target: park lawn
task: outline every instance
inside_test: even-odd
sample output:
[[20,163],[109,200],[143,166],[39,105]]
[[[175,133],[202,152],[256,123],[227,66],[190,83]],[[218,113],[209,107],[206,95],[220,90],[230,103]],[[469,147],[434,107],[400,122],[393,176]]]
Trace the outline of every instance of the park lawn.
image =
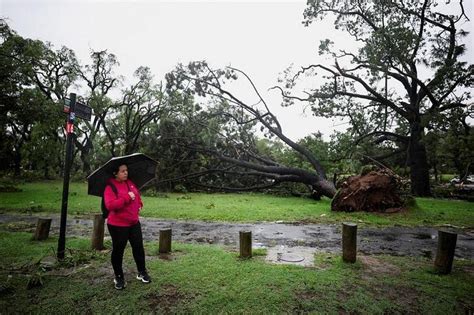
[[[428,198],[417,198],[417,205],[406,211],[394,214],[377,214],[361,212],[349,213],[331,212],[330,207],[330,200],[326,198],[320,201],[299,197],[284,197],[258,193],[232,194],[217,193],[213,194],[203,193],[166,193],[151,197],[143,197],[145,206],[141,216],[168,219],[243,222],[274,221],[320,223],[337,223],[343,221],[353,221],[363,225],[389,226],[393,225],[414,226],[432,226],[453,225],[459,227],[474,228],[474,204],[465,201],[432,199]],[[58,181],[48,181],[22,184],[17,186],[23,191],[17,192],[0,192],[0,210],[5,213],[60,213],[62,193],[62,183]],[[74,215],[88,215],[100,212],[100,198],[87,195],[87,184],[74,182],[70,184],[68,208],[68,213]]]
[[[54,261],[54,249],[57,241],[56,237],[40,242],[31,240],[31,233],[9,231],[4,225],[0,229],[0,284],[1,290],[0,309],[8,313],[80,314],[91,313],[200,313],[204,314],[227,313],[248,313],[257,314],[280,313],[360,313],[365,314],[402,313],[445,314],[463,314],[474,309],[474,262],[456,259],[451,275],[441,277],[433,272],[432,261],[425,258],[378,256],[359,256],[355,264],[343,263],[339,255],[326,253],[316,254],[314,268],[270,264],[264,261],[265,250],[260,250],[249,260],[240,260],[235,249],[212,245],[202,245],[174,243],[172,254],[158,256],[157,242],[145,242],[148,269],[154,280],[149,284],[143,284],[134,279],[134,265],[130,247],[126,250],[124,265],[127,286],[122,292],[113,289],[109,250],[97,252],[89,249],[90,239],[75,238],[69,239],[66,258],[61,264]],[[45,258],[54,263],[48,268],[42,268],[39,262]],[[28,289],[28,283],[32,284],[35,280],[42,285]]]

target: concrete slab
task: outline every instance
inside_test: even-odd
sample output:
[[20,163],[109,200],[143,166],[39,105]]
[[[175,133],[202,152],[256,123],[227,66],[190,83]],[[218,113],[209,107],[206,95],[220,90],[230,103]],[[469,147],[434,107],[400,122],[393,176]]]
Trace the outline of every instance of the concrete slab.
[[306,267],[310,267],[314,266],[314,255],[317,251],[316,248],[296,246],[295,247],[280,246],[270,247],[267,250],[267,255],[265,261],[276,264],[288,264],[302,266]]

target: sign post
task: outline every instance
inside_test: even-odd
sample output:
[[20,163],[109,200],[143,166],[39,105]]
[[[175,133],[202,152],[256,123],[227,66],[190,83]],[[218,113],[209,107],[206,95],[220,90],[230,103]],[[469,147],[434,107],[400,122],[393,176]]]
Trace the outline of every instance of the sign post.
[[66,145],[65,164],[63,185],[62,204],[61,210],[60,229],[60,233],[58,243],[57,256],[58,260],[64,259],[65,251],[65,236],[66,232],[67,212],[68,200],[69,184],[71,164],[72,164],[73,139],[75,112],[76,98],[76,94],[72,93],[71,92],[70,97],[68,116],[66,123],[67,140]]
[[76,94],[71,93],[69,99],[67,97],[64,101],[64,112],[68,114],[66,121],[66,131],[67,137],[65,159],[65,163],[62,200],[60,226],[60,233],[58,241],[57,258],[60,260],[64,259],[65,251],[65,241],[67,217],[67,211],[69,187],[70,171],[72,163],[73,150],[74,122],[75,118],[78,117],[87,120],[91,120],[92,109],[88,106],[76,101]]

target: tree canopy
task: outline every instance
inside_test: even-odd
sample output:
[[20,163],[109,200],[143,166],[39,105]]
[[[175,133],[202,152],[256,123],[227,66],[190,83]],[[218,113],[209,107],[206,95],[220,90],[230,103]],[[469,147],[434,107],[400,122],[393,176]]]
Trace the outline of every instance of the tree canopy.
[[[385,141],[395,142],[399,152],[406,154],[410,172],[412,192],[417,195],[430,195],[429,167],[424,139],[426,129],[441,117],[448,117],[453,110],[460,110],[465,117],[473,111],[470,90],[472,86],[474,67],[462,58],[466,48],[462,41],[466,34],[460,27],[467,18],[464,11],[463,2],[449,4],[450,8],[457,6],[457,14],[447,14],[440,11],[436,1],[388,1],[384,0],[362,1],[315,1],[309,1],[304,14],[306,26],[318,20],[333,20],[335,29],[343,31],[351,36],[357,44],[350,48],[336,49],[330,39],[322,40],[318,51],[332,59],[332,64],[314,64],[305,66],[295,73],[288,74],[285,88],[279,87],[288,105],[298,101],[309,102],[315,115],[327,117],[340,116],[349,117],[354,132],[360,137],[374,137],[379,143]],[[317,86],[309,89],[298,89],[298,83],[302,81],[303,74],[313,76]]]
[[[252,80],[245,72],[233,67],[217,68],[205,61],[195,61],[185,65],[179,64],[165,77],[166,83],[156,83],[154,74],[145,65],[138,67],[130,81],[119,75],[119,58],[107,50],[91,51],[88,61],[77,60],[74,51],[66,47],[56,48],[49,43],[21,37],[0,19],[0,159],[2,172],[35,174],[47,178],[62,175],[65,135],[63,127],[62,101],[74,89],[80,89],[79,100],[93,108],[92,121],[77,121],[74,140],[75,156],[74,167],[79,177],[83,178],[112,156],[141,151],[159,160],[159,177],[154,183],[158,189],[183,190],[197,189],[234,191],[245,190],[304,187],[314,198],[335,196],[337,176],[353,174],[364,164],[375,162],[389,166],[402,173],[409,169],[412,192],[418,195],[430,195],[430,171],[435,175],[447,171],[466,176],[472,172],[473,143],[470,120],[473,114],[472,98],[473,66],[464,59],[466,32],[460,28],[466,18],[462,2],[448,4],[449,10],[433,1],[309,1],[304,14],[304,24],[310,26],[318,21],[333,22],[335,29],[354,38],[353,46],[338,49],[330,38],[321,41],[318,52],[330,62],[306,65],[296,70],[288,69],[282,86],[273,87],[283,95],[283,105],[289,106],[297,102],[309,104],[315,116],[343,117],[351,122],[347,132],[335,132],[327,142],[321,133],[313,133],[301,139],[289,139],[274,110],[279,104],[269,104]],[[236,84],[250,88],[244,94],[233,88]]]
[[[327,179],[325,170],[316,156],[305,146],[290,139],[285,135],[281,124],[259,92],[257,88],[249,77],[241,70],[229,67],[225,69],[212,69],[207,63],[203,62],[193,62],[186,66],[179,65],[175,70],[167,75],[167,82],[168,88],[181,90],[202,97],[208,97],[221,106],[214,107],[216,117],[227,120],[227,124],[222,124],[225,137],[222,141],[231,146],[235,156],[230,155],[228,149],[222,150],[214,144],[201,149],[213,154],[220,160],[244,169],[247,174],[251,174],[265,178],[270,181],[267,187],[283,182],[299,182],[308,186],[315,196],[325,195],[332,198],[336,191],[333,183]],[[261,131],[279,139],[309,163],[312,170],[281,164],[265,156],[260,155],[255,149],[255,141],[248,137],[235,137],[235,132],[250,130],[258,123]],[[225,83],[237,80],[240,75],[248,84],[253,92],[254,101],[245,101],[243,97],[239,97]]]

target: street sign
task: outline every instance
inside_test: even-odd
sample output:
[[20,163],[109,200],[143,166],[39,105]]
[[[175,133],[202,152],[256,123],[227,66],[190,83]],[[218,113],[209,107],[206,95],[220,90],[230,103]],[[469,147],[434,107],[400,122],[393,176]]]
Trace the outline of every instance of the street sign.
[[70,109],[70,104],[71,102],[69,98],[64,98],[63,101],[64,101],[64,105],[63,112],[65,113],[69,113]]
[[84,104],[77,102],[75,106],[75,110],[76,116],[85,120],[89,121],[91,118],[92,112],[92,108]]
[[[82,103],[76,101],[75,106],[75,116],[89,121],[91,118],[92,112],[92,108]],[[63,110],[65,113],[69,113],[70,109],[70,99],[65,97],[64,102],[64,106]]]

